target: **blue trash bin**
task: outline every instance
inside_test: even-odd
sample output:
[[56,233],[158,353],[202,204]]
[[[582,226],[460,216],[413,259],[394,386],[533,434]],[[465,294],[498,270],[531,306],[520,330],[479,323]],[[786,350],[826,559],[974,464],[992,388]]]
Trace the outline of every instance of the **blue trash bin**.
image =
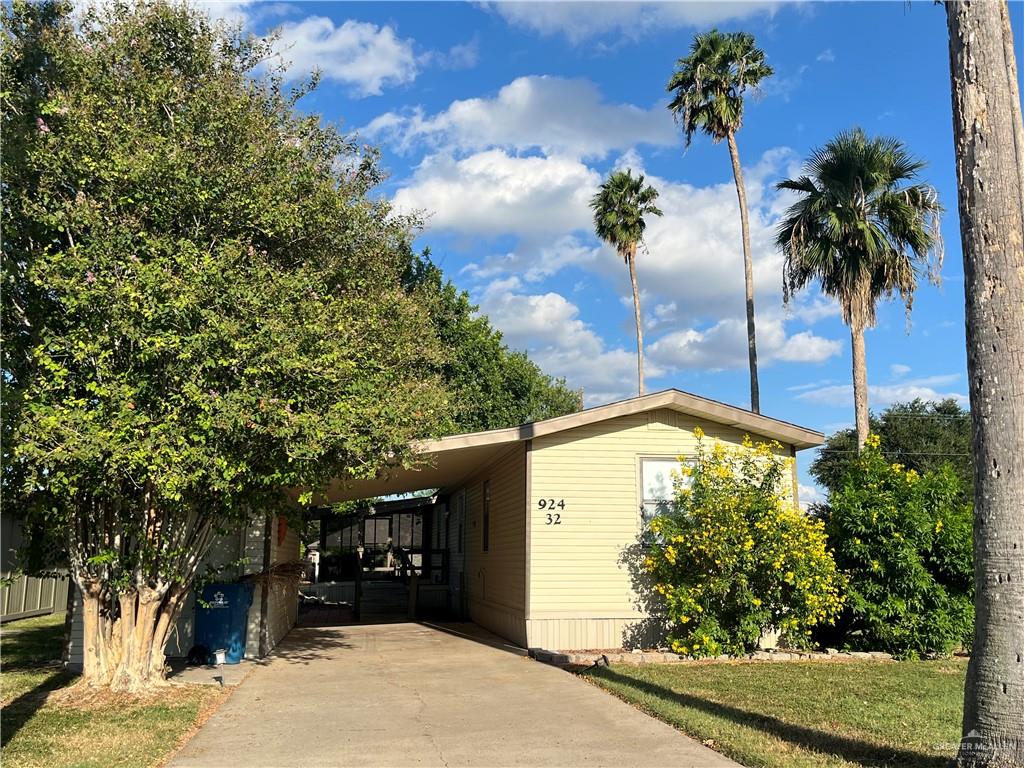
[[237,664],[243,659],[245,651],[248,617],[248,611],[252,601],[253,590],[251,583],[211,583],[204,587],[202,593],[202,603],[196,602],[195,643],[206,647],[210,654],[209,664],[214,662],[214,652],[220,649],[226,650],[226,664]]

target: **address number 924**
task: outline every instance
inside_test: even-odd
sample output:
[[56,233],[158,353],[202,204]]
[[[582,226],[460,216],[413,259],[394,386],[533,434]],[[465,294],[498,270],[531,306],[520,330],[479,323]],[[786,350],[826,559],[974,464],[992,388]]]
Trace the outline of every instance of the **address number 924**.
[[[542,498],[538,500],[538,508],[542,510],[555,510],[555,509],[564,510],[566,505],[564,499]],[[549,511],[546,515],[545,525],[561,525],[562,522],[560,513]]]

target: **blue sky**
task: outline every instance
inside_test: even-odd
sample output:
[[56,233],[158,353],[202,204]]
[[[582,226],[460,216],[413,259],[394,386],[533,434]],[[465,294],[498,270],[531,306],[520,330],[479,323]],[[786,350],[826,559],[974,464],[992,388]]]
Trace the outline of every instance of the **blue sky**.
[[[899,301],[881,306],[878,327],[866,335],[872,408],[898,400],[952,396],[966,403],[962,265],[956,205],[945,16],[940,6],[924,2],[801,3],[277,3],[227,2],[210,4],[214,14],[239,20],[258,33],[280,27],[282,51],[296,77],[318,66],[324,83],[301,104],[379,146],[390,177],[382,189],[399,210],[423,213],[426,223],[418,240],[457,285],[467,290],[513,347],[527,350],[546,371],[584,389],[588,406],[635,394],[635,346],[628,274],[619,257],[593,237],[587,202],[604,175],[620,166],[644,172],[659,191],[665,216],[650,223],[646,249],[638,257],[649,371],[648,392],[671,386],[745,407],[749,404],[738,211],[727,148],[698,136],[687,152],[668,112],[665,84],[696,31],[711,27],[752,32],[777,73],[748,104],[738,141],[751,201],[762,413],[828,432],[852,423],[849,336],[834,305],[811,290],[785,309],[781,297],[781,258],[772,246],[774,225],[789,201],[773,190],[774,181],[797,173],[803,157],[837,132],[858,125],[870,133],[896,136],[929,164],[922,177],[936,187],[947,211],[941,223],[946,249],[942,287],[923,284],[916,295],[909,332]],[[1022,5],[1014,1],[1011,12],[1016,41],[1024,40]],[[808,485],[809,454],[801,455],[802,483]]]

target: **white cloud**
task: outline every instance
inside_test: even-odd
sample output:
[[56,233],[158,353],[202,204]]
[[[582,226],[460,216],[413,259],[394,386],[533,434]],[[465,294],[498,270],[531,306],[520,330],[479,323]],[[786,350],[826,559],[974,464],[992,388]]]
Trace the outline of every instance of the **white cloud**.
[[[744,310],[744,278],[739,212],[734,183],[730,178],[717,184],[700,187],[649,176],[648,180],[660,193],[658,203],[665,215],[649,219],[645,240],[647,248],[637,259],[638,278],[642,289],[653,291],[662,302],[676,301],[683,321],[703,318],[742,317]],[[758,315],[781,306],[780,274],[783,260],[774,245],[777,196],[768,182],[792,161],[793,153],[784,147],[765,153],[755,165],[745,170],[754,268],[755,302]]]
[[839,317],[841,313],[838,303],[833,299],[822,295],[800,294],[792,300],[788,308],[790,313],[795,317],[809,324],[813,324],[830,317]]
[[[967,405],[969,401],[968,395],[947,389],[950,385],[962,379],[961,374],[948,374],[904,380],[893,383],[869,385],[869,403],[876,407],[884,407],[896,402],[905,402],[919,398],[928,401],[936,401],[952,398],[962,405]],[[853,391],[852,384],[827,386],[805,391],[797,395],[797,399],[828,406],[847,406],[853,404]]]
[[496,148],[459,159],[443,153],[426,158],[415,171],[411,180],[394,195],[394,206],[401,211],[426,211],[431,227],[467,235],[492,236],[509,233],[522,237],[557,237],[589,226],[589,200],[600,182],[600,175],[577,160],[563,156],[540,157],[516,157]]
[[502,274],[521,274],[527,282],[536,282],[552,275],[568,266],[588,266],[593,264],[601,253],[600,247],[583,244],[575,235],[567,235],[559,238],[552,243],[547,242],[530,248],[523,248],[498,256],[493,256],[485,260],[482,264],[472,263],[464,267],[462,271],[477,279],[486,280]]
[[371,138],[388,141],[400,151],[406,151],[419,144],[468,152],[500,147],[521,150],[541,149],[545,154],[563,154],[575,157],[602,157],[612,150],[629,148],[636,144],[670,145],[679,141],[669,112],[660,104],[647,110],[628,104],[607,104],[594,84],[588,80],[541,76],[519,77],[500,89],[495,97],[453,101],[444,111],[427,116],[418,108],[402,113],[388,112],[374,119],[362,131]]
[[645,34],[684,27],[701,27],[723,22],[744,19],[756,15],[773,13],[779,3],[747,2],[668,2],[654,3],[632,2],[497,2],[490,6],[511,24],[545,35],[563,34],[570,42],[577,44],[594,37],[612,33],[634,40]]
[[816,486],[810,485],[798,484],[798,495],[800,507],[806,510],[811,504],[820,504],[827,501],[827,497],[826,493]]
[[796,385],[793,385],[786,387],[786,391],[797,392],[815,389],[819,389],[823,387],[831,385],[835,383],[835,379],[826,379],[812,382],[808,382]]
[[255,0],[194,0],[190,4],[195,7],[206,12],[209,17],[215,20],[222,20],[231,25],[246,25],[250,17],[250,12],[255,4]]
[[[214,22],[222,21],[231,26],[248,26],[256,7],[256,0],[185,0],[186,4],[195,9],[203,12]],[[103,10],[115,6],[114,0],[72,0],[73,16],[80,18],[89,9]],[[277,5],[266,2],[266,6]]]
[[912,370],[910,366],[903,364],[893,364],[889,367],[892,378],[898,379],[903,377]]
[[831,48],[826,48],[817,55],[816,60],[818,61],[827,63],[831,63],[835,61],[835,56]]
[[278,45],[279,54],[289,65],[289,72],[301,76],[318,69],[324,77],[350,86],[357,95],[379,95],[385,86],[399,85],[413,81],[419,72],[412,39],[400,39],[392,27],[348,19],[339,25],[327,17],[311,16],[297,22],[287,22],[279,27],[280,38]]
[[[658,339],[648,348],[648,356],[653,362],[667,369],[719,370],[746,367],[748,363],[745,319],[725,318],[706,330],[686,329],[672,332]],[[787,336],[782,317],[766,314],[757,318],[758,359],[763,366],[773,362],[820,363],[839,353],[842,346],[840,342],[818,336],[807,330]]]
[[[571,388],[583,387],[586,405],[600,404],[636,394],[636,352],[619,347],[609,348],[601,336],[588,324],[579,318],[579,307],[557,292],[531,294],[524,293],[519,278],[512,277],[492,282],[479,297],[480,311],[488,316],[492,324],[503,333],[505,342],[513,349],[524,349],[545,372],[555,376],[565,377]],[[662,372],[652,367],[647,376],[655,376]]]
[[425,65],[436,66],[442,69],[454,71],[474,68],[479,60],[479,38],[475,37],[467,42],[454,45],[447,52],[435,51],[429,51],[420,57],[420,62]]

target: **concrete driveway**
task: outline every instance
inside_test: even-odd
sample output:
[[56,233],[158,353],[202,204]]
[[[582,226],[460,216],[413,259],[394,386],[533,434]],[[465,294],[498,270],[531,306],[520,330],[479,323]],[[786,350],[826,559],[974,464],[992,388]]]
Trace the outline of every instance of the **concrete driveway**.
[[336,766],[656,766],[715,768],[738,765],[569,673],[529,659],[472,624],[430,625],[402,623],[324,628],[294,628],[269,661],[251,674],[187,745],[169,763],[174,768],[245,766],[301,767]]

